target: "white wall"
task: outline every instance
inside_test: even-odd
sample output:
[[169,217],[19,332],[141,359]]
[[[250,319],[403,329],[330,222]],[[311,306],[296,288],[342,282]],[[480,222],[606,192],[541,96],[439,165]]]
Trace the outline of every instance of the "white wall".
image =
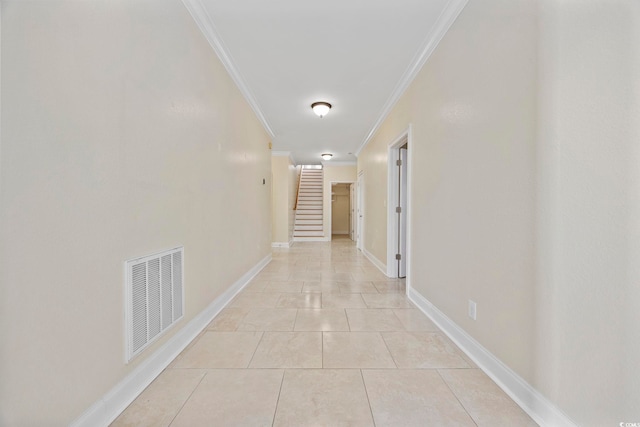
[[[90,1],[2,1],[2,71],[0,251],[0,425],[68,425],[230,286],[270,253],[270,155],[267,135],[180,1],[175,0],[131,1],[96,0]],[[181,323],[129,365],[124,364],[123,261],[182,244],[185,248],[185,276],[186,314]]]
[[288,231],[289,227],[288,206],[289,187],[288,182],[288,163],[289,165],[288,155],[274,155],[271,160],[272,164],[272,198],[271,202],[272,210],[272,242],[280,244],[289,243],[289,235]]
[[272,159],[272,174],[273,178],[272,197],[272,242],[279,245],[288,244],[293,240],[293,234],[295,219],[295,212],[294,207],[296,202],[299,170],[293,163],[289,154],[278,154],[274,153]]
[[[387,260],[387,147],[411,125],[412,177],[412,224],[410,281],[414,288],[524,378],[531,380],[533,373],[532,359],[534,262],[533,258],[535,194],[533,181],[535,169],[534,149],[535,138],[536,26],[534,1],[493,0],[468,4],[367,147],[360,154],[357,168],[365,173],[365,250],[380,260]],[[469,299],[477,302],[478,316],[474,322],[466,314]]]
[[[590,0],[577,2],[554,0],[471,0],[358,159],[358,171],[365,171],[365,248],[379,259],[386,259],[386,147],[411,123],[413,159],[411,282],[418,292],[548,399],[578,425],[596,426],[640,421],[640,375],[638,371],[640,307],[640,144],[640,3],[632,0]],[[466,316],[467,299],[478,301],[478,319],[474,322]]]
[[640,420],[640,207],[640,3],[633,0],[587,0],[579,2],[540,1],[538,141],[536,153],[538,164],[537,250],[536,319],[535,383],[581,426],[617,425]]

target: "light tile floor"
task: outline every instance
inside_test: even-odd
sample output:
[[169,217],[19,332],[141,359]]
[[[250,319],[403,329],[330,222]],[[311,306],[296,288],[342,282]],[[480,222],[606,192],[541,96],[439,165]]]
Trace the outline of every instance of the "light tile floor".
[[459,426],[533,426],[537,425],[427,318],[406,298],[403,280],[390,280],[366,259],[349,239],[336,239],[329,243],[296,243],[292,248],[274,250],[273,260],[115,421],[112,426]]

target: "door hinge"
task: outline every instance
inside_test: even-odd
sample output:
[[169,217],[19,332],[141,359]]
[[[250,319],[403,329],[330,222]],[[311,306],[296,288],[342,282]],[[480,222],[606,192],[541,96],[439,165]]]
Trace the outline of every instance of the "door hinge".
[[396,254],[396,260],[401,260],[401,254]]
[[402,165],[402,161],[403,160],[399,159],[396,161],[396,165],[398,166],[401,166]]
[[399,205],[397,208],[396,206],[396,213],[401,213],[402,209]]

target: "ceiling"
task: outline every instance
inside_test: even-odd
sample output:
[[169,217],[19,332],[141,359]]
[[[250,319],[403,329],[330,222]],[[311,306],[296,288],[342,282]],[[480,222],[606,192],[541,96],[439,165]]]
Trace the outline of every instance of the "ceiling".
[[[321,1],[285,0],[183,0],[196,22],[271,136],[274,151],[291,154],[297,164],[320,164],[320,154],[327,152],[335,154],[331,162],[354,162],[358,151],[365,144],[418,71],[468,0],[325,0]],[[314,101],[326,101],[334,106],[324,118],[316,117],[310,106]]]

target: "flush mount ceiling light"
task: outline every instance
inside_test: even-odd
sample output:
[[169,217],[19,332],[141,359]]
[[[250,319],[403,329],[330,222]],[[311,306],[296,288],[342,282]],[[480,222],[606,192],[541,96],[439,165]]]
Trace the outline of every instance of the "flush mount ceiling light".
[[332,107],[328,102],[314,102],[311,106],[315,114],[322,118],[322,117],[326,115]]
[[331,159],[333,155],[329,153],[325,153],[320,156],[324,159],[323,160],[327,161]]

